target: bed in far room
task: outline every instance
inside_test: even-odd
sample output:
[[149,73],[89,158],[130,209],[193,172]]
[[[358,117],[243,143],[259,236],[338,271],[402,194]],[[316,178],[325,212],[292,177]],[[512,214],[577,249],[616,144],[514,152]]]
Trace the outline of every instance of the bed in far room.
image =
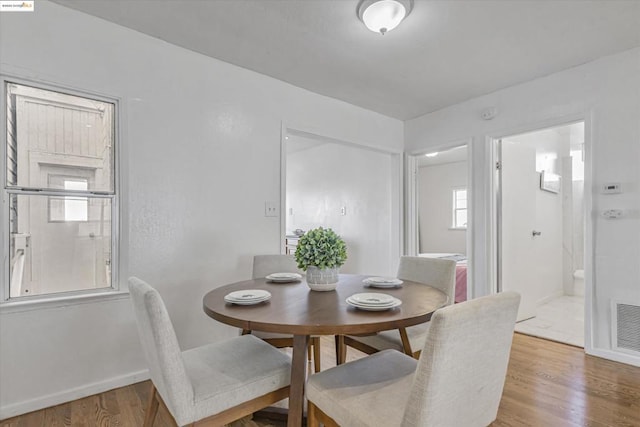
[[463,302],[467,300],[467,260],[466,255],[453,253],[422,253],[418,256],[432,258],[448,259],[456,261],[456,278],[455,303]]

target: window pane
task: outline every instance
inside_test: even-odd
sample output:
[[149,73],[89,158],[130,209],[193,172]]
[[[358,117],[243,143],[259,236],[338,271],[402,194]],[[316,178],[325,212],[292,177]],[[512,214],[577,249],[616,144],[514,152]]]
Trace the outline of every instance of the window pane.
[[467,191],[465,190],[456,190],[456,198],[459,200],[466,200],[467,198]]
[[467,210],[465,209],[463,210],[457,210],[456,213],[456,222],[455,226],[458,227],[466,227],[467,225]]
[[[49,197],[49,221],[88,221],[88,199],[84,197],[67,196],[63,197]],[[88,183],[86,179],[78,178],[69,178],[57,175],[49,175],[49,182],[54,184],[67,190],[84,191],[88,190]]]
[[75,175],[74,171],[82,170],[87,180],[88,190],[114,192],[113,157],[114,151],[115,105],[110,103],[12,83],[7,83],[7,185],[13,187],[63,189],[64,182],[54,179],[49,181],[48,175],[52,168],[59,175]]
[[[109,287],[111,286],[111,199],[92,197],[49,197],[41,195],[19,195],[11,194],[10,199],[10,206],[15,209],[15,220],[11,220],[10,257],[10,297],[46,294]],[[55,222],[49,221],[47,212],[49,208],[50,213],[62,211],[69,218],[77,218],[84,214],[87,218]]]

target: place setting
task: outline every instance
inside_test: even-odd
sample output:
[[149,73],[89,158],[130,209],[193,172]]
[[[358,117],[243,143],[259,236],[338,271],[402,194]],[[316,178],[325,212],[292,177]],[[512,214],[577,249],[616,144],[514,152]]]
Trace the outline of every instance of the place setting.
[[248,290],[243,290],[235,291],[225,295],[224,300],[225,302],[238,305],[255,305],[267,301],[271,298],[271,293],[267,291],[263,290],[253,289]]
[[352,295],[346,299],[346,303],[351,306],[358,309],[368,311],[383,311],[395,308],[401,305],[402,301],[399,299],[387,294],[377,293],[359,293]]
[[277,273],[273,273],[266,276],[265,279],[268,281],[276,283],[287,283],[298,282],[302,280],[302,275],[297,273],[285,272],[281,272]]
[[369,277],[363,280],[365,287],[380,288],[396,288],[400,287],[403,283],[403,281],[397,278],[385,277]]

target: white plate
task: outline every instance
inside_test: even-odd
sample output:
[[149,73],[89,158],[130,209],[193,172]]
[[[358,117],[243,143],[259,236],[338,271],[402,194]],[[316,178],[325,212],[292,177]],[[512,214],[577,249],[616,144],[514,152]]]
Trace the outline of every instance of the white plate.
[[378,288],[382,289],[385,288],[389,289],[393,288],[397,288],[401,287],[401,284],[391,284],[373,283],[365,283],[364,287],[373,288]]
[[395,299],[384,303],[367,303],[359,302],[350,298],[347,298],[348,302],[349,302],[354,305],[367,306],[381,307],[393,305],[395,303]]
[[395,301],[388,304],[380,305],[361,304],[348,299],[345,301],[350,305],[354,307],[363,308],[367,308],[382,309],[391,308],[397,304]]
[[374,277],[370,277],[363,280],[363,283],[373,287],[381,287],[379,288],[388,287],[396,287],[402,284],[404,282],[401,280],[396,278]]
[[285,283],[289,282],[298,281],[302,279],[302,275],[295,273],[274,273],[266,276],[267,280],[280,283]]
[[368,311],[380,311],[389,310],[397,307],[401,305],[402,301],[394,298],[395,301],[390,305],[386,305],[382,306],[379,305],[375,306],[367,305],[363,305],[357,304],[352,302],[347,298],[346,302],[351,306],[361,310]]
[[271,298],[271,294],[267,291],[263,290],[242,290],[229,293],[224,298],[225,302],[234,303],[232,304],[248,305],[257,304],[261,302],[265,301]]
[[387,305],[391,303],[397,299],[392,296],[387,294],[377,293],[358,293],[352,295],[348,298],[353,302],[358,304],[369,305]]

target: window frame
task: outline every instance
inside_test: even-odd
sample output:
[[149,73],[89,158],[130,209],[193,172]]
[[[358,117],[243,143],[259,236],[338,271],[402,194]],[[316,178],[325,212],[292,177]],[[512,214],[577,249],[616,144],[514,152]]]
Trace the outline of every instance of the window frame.
[[[2,181],[0,188],[2,195],[0,202],[0,254],[4,273],[0,278],[0,308],[2,312],[23,311],[38,308],[42,306],[61,306],[107,298],[119,299],[127,296],[128,292],[121,291],[120,281],[121,265],[120,231],[121,225],[121,194],[120,178],[121,168],[120,142],[122,138],[121,121],[123,102],[119,97],[97,93],[93,91],[28,79],[2,73],[0,77],[0,92],[2,96],[0,103],[0,131],[3,135],[0,139],[0,156],[2,156]],[[113,152],[112,157],[113,191],[77,191],[77,197],[100,198],[107,198],[111,200],[111,283],[109,287],[17,297],[10,298],[10,259],[9,199],[12,194],[56,197],[74,195],[68,190],[62,192],[53,190],[15,187],[11,188],[7,184],[8,159],[7,122],[7,88],[10,83],[17,84],[113,104]]]
[[[452,187],[452,221],[450,229],[453,230],[466,230],[468,226],[468,211],[469,213],[468,204],[468,187]],[[465,200],[467,206],[464,208],[457,208],[457,192],[464,190],[467,196]],[[467,212],[467,225],[457,225],[457,212],[463,210]]]

